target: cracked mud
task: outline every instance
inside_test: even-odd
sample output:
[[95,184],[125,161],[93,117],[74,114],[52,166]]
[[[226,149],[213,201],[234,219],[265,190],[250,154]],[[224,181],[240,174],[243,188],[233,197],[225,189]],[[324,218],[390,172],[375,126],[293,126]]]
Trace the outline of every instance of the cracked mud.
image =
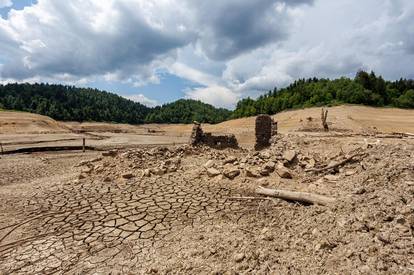
[[[1,228],[2,241],[0,248],[0,258],[2,268],[8,272],[41,273],[63,272],[72,270],[79,261],[87,262],[90,269],[118,263],[117,256],[125,260],[124,254],[132,255],[125,264],[130,267],[139,266],[139,256],[147,249],[161,247],[167,241],[170,235],[186,227],[213,221],[217,216],[226,213],[233,214],[242,209],[240,203],[226,199],[233,193],[228,189],[213,185],[199,179],[184,180],[176,175],[168,175],[161,179],[150,178],[142,180],[130,180],[123,184],[92,182],[69,183],[55,188],[43,196],[38,196],[27,202],[25,206],[27,217],[25,221]],[[7,236],[20,226],[29,227],[33,236],[7,243]]]

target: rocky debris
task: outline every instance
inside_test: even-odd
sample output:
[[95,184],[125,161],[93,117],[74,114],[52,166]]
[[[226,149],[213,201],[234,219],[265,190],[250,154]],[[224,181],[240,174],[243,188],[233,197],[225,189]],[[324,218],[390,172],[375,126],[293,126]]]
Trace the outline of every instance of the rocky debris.
[[208,168],[207,171],[207,175],[210,177],[214,177],[220,175],[221,173],[220,171],[214,168]]
[[[229,209],[225,219],[221,219],[221,214],[207,213],[214,222],[177,229],[178,235],[175,242],[171,242],[171,251],[165,251],[162,247],[156,256],[140,254],[162,273],[167,273],[177,269],[181,273],[197,272],[195,266],[210,265],[221,271],[234,269],[241,273],[266,274],[276,270],[283,274],[294,273],[312,274],[319,269],[324,274],[358,274],[362,271],[372,274],[408,274],[414,265],[412,258],[414,243],[414,147],[383,142],[361,150],[365,155],[361,160],[349,162],[339,168],[319,173],[305,173],[305,169],[312,167],[325,167],[331,163],[338,163],[354,150],[343,148],[354,141],[348,139],[339,144],[337,138],[300,137],[279,135],[278,142],[259,152],[244,150],[214,150],[205,146],[177,146],[121,150],[112,158],[104,158],[92,165],[93,169],[88,173],[82,173],[73,183],[82,195],[97,194],[96,190],[104,190],[108,196],[124,194],[123,183],[118,179],[124,174],[143,175],[124,196],[121,201],[113,201],[116,207],[124,203],[130,207],[136,203],[141,206],[132,196],[142,195],[141,185],[146,188],[144,196],[152,188],[151,196],[163,199],[172,197],[171,205],[175,205],[183,187],[189,197],[194,197],[194,204],[187,210],[200,210],[196,217],[202,222],[205,216],[203,204],[215,205],[220,209]],[[250,188],[267,185],[283,190],[294,190],[336,197],[338,202],[330,206],[310,206],[288,203],[279,199],[236,202],[225,199],[231,196],[251,196]],[[204,196],[210,186],[225,191],[221,198],[215,192],[205,197],[207,203],[199,199],[198,195]],[[155,168],[172,175],[150,177]],[[296,158],[289,162],[284,155],[289,150],[296,152]],[[222,179],[231,178],[235,169],[240,172],[231,181]],[[186,186],[194,184],[194,191],[189,191]],[[199,234],[206,236],[193,240],[193,236]],[[93,196],[90,202],[103,201]],[[226,217],[233,214],[238,215],[234,220]],[[241,213],[237,211],[241,205],[246,206]],[[294,180],[281,180],[277,175]],[[354,147],[360,146],[356,137]],[[79,205],[75,197],[74,206]],[[153,210],[147,208],[149,215]],[[342,148],[346,153],[339,153]],[[164,253],[168,258],[161,258]],[[57,192],[52,195],[61,196]],[[226,160],[237,158],[230,162]],[[183,261],[185,266],[177,258]]]
[[79,167],[87,165],[92,165],[92,163],[101,161],[102,159],[102,157],[98,157],[93,159],[88,160],[84,160],[75,165],[74,167]]
[[276,169],[276,173],[282,178],[288,179],[292,179],[293,178],[292,175],[291,171],[287,168],[281,164],[279,164]]
[[240,175],[240,170],[237,169],[237,168],[231,167],[233,168],[228,168],[224,170],[223,175],[226,177],[230,179],[234,179],[236,177]]
[[288,150],[284,152],[283,157],[284,159],[290,163],[291,162],[296,158],[296,152],[292,150]]

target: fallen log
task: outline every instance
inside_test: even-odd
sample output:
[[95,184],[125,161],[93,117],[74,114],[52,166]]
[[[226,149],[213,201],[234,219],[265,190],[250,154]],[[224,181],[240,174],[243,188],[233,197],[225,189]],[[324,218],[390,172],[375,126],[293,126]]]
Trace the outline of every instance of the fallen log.
[[316,194],[301,192],[283,190],[271,189],[265,188],[260,186],[256,189],[255,193],[262,195],[278,198],[290,201],[295,201],[304,203],[313,204],[326,205],[334,202],[337,200],[334,198]]
[[395,135],[399,135],[411,137],[414,137],[414,133],[410,133],[406,132],[408,133],[398,132],[394,132],[391,134]]
[[327,167],[319,168],[310,168],[305,170],[305,172],[320,172],[336,168],[337,167],[341,166],[352,160],[356,157],[358,156],[362,156],[365,154],[357,153],[335,164],[326,166]]

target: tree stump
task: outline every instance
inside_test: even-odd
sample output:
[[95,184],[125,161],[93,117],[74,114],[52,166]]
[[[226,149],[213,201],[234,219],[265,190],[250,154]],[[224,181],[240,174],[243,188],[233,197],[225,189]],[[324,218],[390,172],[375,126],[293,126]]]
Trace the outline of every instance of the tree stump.
[[324,108],[322,108],[321,118],[322,124],[323,127],[325,132],[328,132],[329,130],[329,128],[326,119],[327,121],[328,110],[324,110]]

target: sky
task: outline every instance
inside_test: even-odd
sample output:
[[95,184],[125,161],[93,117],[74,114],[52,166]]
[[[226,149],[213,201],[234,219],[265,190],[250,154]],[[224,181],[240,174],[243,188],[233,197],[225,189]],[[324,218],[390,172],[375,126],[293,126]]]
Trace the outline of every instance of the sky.
[[248,96],[255,97],[275,87],[285,87],[296,79],[311,77],[353,77],[358,70],[373,70],[387,79],[414,78],[414,0],[334,0],[172,0],[0,0],[0,83],[21,82],[46,82],[97,88],[115,93],[148,106],[153,106],[184,98],[200,100],[218,107],[234,108],[237,101]]

